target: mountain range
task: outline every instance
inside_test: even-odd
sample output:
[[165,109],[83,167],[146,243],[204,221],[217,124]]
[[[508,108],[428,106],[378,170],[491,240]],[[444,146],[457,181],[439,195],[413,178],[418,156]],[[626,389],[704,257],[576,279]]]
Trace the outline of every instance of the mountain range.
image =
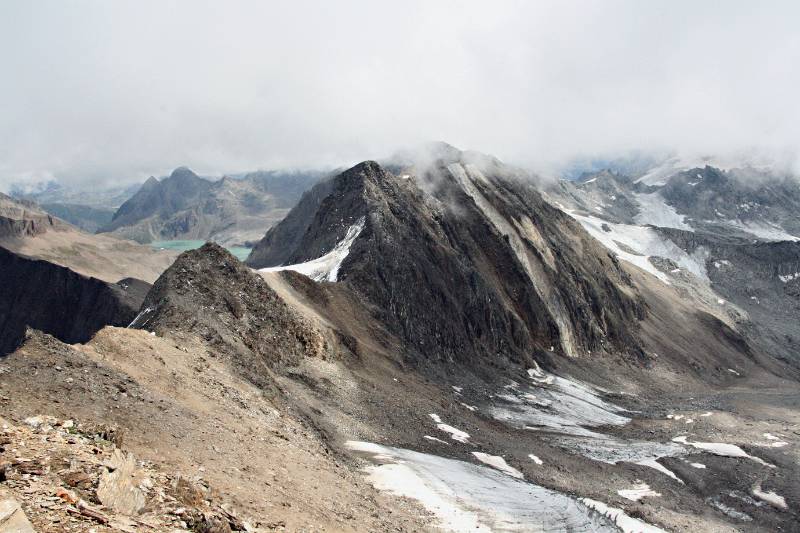
[[251,173],[237,179],[226,177],[213,181],[202,178],[187,168],[181,167],[172,172],[170,176],[161,180],[152,177],[145,182],[137,192],[117,209],[110,222],[99,228],[98,233],[111,233],[117,236],[143,243],[166,240],[212,240],[228,245],[248,243],[259,238],[273,224],[283,217],[308,187],[322,177],[321,172],[281,172],[265,171]]
[[[1,361],[0,397],[5,408],[7,450],[34,441],[33,461],[13,459],[5,469],[12,496],[34,527],[45,532],[73,518],[83,527],[190,529],[201,531],[279,530],[384,531],[794,531],[799,521],[800,360],[796,354],[800,267],[795,211],[797,183],[774,173],[759,179],[716,167],[654,168],[629,173],[599,169],[576,180],[551,182],[489,156],[440,143],[379,162],[369,160],[332,175],[319,175],[280,194],[293,202],[245,207],[258,179],[207,181],[184,168],[146,184],[117,210],[108,235],[83,235],[85,240],[137,235],[142,239],[211,236],[224,241],[223,220],[262,217],[262,233],[244,264],[214,241],[180,255],[156,277],[94,280],[73,272],[78,262],[50,264],[15,249],[3,254],[16,273],[0,301],[19,338]],[[6,242],[30,242],[75,229],[32,205],[7,199]],[[101,462],[59,460],[62,440]],[[68,313],[87,323],[76,336],[57,318]],[[34,460],[50,465],[32,476]],[[120,471],[120,454],[135,454]]]

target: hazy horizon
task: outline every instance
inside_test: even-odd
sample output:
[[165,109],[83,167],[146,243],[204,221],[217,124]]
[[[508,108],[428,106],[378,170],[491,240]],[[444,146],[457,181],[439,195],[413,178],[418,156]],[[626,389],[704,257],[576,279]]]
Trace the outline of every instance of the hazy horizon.
[[407,2],[397,6],[355,1],[334,4],[242,2],[216,4],[193,2],[10,1],[0,4],[0,54],[9,79],[0,89],[0,191],[12,183],[57,180],[67,184],[130,183],[165,174],[183,164],[206,176],[260,169],[334,167],[385,157],[402,148],[434,139],[492,154],[507,162],[551,173],[571,162],[609,159],[639,154],[764,158],[797,168],[800,116],[793,91],[800,80],[800,61],[800,36],[794,27],[800,11],[797,3],[701,2],[648,3],[631,1],[522,3]]

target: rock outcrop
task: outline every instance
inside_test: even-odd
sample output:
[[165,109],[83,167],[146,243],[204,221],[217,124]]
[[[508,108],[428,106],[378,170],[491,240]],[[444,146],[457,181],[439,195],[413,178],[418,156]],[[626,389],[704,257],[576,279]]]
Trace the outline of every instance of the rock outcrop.
[[0,239],[13,239],[39,235],[53,228],[66,226],[60,220],[45,212],[34,203],[26,200],[16,200],[0,192]]
[[748,314],[740,325],[740,329],[748,334],[749,339],[766,352],[795,366],[800,366],[797,354],[800,347],[800,323],[796,320],[800,313],[800,242],[789,241],[769,242],[737,237],[724,237],[708,233],[691,232],[659,227],[658,232],[690,254],[703,259],[708,278],[714,290],[721,298],[722,303],[731,302]]

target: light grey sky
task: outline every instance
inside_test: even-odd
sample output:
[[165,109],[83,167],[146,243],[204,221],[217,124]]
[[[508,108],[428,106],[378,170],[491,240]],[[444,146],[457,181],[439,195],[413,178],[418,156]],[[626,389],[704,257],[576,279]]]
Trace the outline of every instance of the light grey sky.
[[57,178],[67,182],[129,181],[162,174],[183,163],[204,174],[290,166],[338,165],[385,156],[401,147],[433,139],[493,154],[513,163],[548,169],[574,156],[612,156],[635,149],[731,155],[746,150],[792,158],[800,143],[800,55],[800,2],[710,1],[405,1],[401,2],[357,1],[72,1],[4,0],[0,1],[0,189],[12,181]]

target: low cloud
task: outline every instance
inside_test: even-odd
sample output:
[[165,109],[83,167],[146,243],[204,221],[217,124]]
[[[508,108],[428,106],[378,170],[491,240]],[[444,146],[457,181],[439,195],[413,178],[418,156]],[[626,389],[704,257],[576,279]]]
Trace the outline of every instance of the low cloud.
[[574,159],[610,158],[638,151],[733,157],[755,153],[795,164],[800,132],[800,108],[796,103],[796,89],[800,84],[800,34],[796,30],[800,7],[796,2],[640,2],[636,1],[532,2],[314,2],[77,1],[73,2],[8,0],[0,5],[0,60],[5,72],[0,90],[0,189],[15,181],[54,178],[67,182],[120,183],[163,174],[183,163],[208,176],[259,168],[337,166],[393,153],[400,147],[434,139],[489,153],[507,161],[552,174]]

